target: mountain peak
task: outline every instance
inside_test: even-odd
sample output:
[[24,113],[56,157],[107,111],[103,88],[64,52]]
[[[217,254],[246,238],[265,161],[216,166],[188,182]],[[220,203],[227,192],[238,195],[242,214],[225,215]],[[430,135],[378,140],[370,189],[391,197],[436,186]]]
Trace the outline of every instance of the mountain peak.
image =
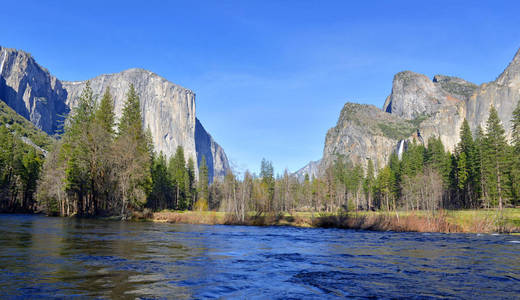
[[504,71],[498,78],[496,81],[497,84],[502,85],[513,87],[520,87],[520,48],[516,53],[512,60]]
[[[193,158],[195,163],[195,173],[199,172],[197,166],[202,154],[206,156],[206,161],[210,174],[210,182],[215,177],[223,177],[229,169],[229,164],[224,151],[213,139],[196,118],[195,93],[171,82],[165,78],[143,68],[133,68],[117,73],[100,75],[89,80],[91,89],[98,99],[109,87],[114,103],[114,112],[117,118],[121,116],[130,84],[133,84],[139,97],[144,127],[150,129],[151,135],[155,150],[169,156],[174,154],[178,146],[183,146],[186,158]],[[68,82],[59,80],[38,64],[29,53],[11,48],[0,47],[0,97],[6,104],[23,117],[30,121],[37,127],[50,134],[59,133],[65,117],[76,105],[87,81],[78,81]]]

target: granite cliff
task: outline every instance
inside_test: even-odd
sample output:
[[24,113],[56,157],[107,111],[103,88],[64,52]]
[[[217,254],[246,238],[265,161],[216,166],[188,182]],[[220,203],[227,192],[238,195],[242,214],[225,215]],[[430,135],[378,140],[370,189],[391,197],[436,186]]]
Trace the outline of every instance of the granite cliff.
[[[197,166],[205,155],[208,166],[210,181],[215,177],[223,177],[229,168],[229,164],[225,152],[213,139],[196,117],[195,93],[189,90],[170,82],[154,73],[141,69],[130,69],[119,73],[101,75],[89,80],[94,93],[99,100],[108,86],[114,99],[116,118],[120,118],[129,86],[133,84],[140,99],[144,127],[150,129],[154,146],[157,152],[161,151],[169,157],[175,153],[177,146],[183,146],[186,159],[193,158]],[[61,81],[54,77],[44,68],[38,65],[31,55],[25,52],[6,48],[0,48],[0,98],[18,113],[49,134],[59,133],[60,126],[66,116],[77,103],[80,94],[87,81],[72,82]]]
[[38,65],[31,55],[25,52],[12,49],[6,48],[0,46],[0,97],[5,103],[19,114],[29,120],[40,129],[51,135],[58,131],[65,115],[71,110],[66,104],[67,93],[58,79],[50,74],[46,69]]
[[[394,76],[391,93],[386,99],[382,110],[373,106],[347,103],[342,110],[337,125],[329,130],[326,135],[323,156],[316,173],[320,174],[338,157],[346,157],[349,161],[365,165],[370,158],[378,169],[386,164],[391,153],[404,151],[408,143],[414,140],[420,143],[427,143],[428,138],[435,136],[440,138],[448,150],[452,151],[458,142],[460,128],[464,119],[468,119],[471,129],[475,132],[480,124],[484,129],[491,105],[495,106],[506,130],[506,134],[510,137],[512,112],[520,99],[520,49],[502,74],[495,80],[479,86],[460,78],[441,75],[436,75],[431,81],[427,76],[409,71],[399,72]],[[308,168],[304,167],[295,174],[301,178]]]
[[[144,127],[150,129],[155,150],[169,156],[173,155],[178,145],[183,146],[186,158],[191,157],[199,164],[204,154],[208,166],[210,181],[215,177],[223,177],[229,168],[228,160],[222,148],[213,140],[196,117],[195,93],[178,85],[174,84],[152,72],[142,69],[130,69],[116,74],[104,74],[88,80],[94,93],[99,99],[108,87],[114,99],[116,118],[120,118],[129,87],[133,83],[140,100]],[[63,86],[67,92],[66,104],[70,107],[74,107],[82,91],[86,85],[86,81],[74,82],[63,81]]]

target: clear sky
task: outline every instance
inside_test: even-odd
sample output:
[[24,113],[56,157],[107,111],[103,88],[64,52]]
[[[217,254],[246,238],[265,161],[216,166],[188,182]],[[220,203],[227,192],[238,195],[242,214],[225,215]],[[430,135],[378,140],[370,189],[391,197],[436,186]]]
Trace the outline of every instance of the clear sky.
[[294,172],[309,161],[321,158],[326,131],[336,123],[341,107],[348,101],[372,104],[381,107],[390,92],[393,75],[401,70],[412,70],[431,77],[436,74],[454,75],[479,84],[493,80],[501,73],[520,46],[520,1],[390,1],[243,1],[119,1],[4,1],[0,6],[0,45],[30,51],[40,64],[61,80],[85,80],[103,73],[112,73],[135,67],[145,68],[197,93],[197,115],[205,127],[225,150],[234,167],[240,171],[249,168],[257,173],[262,157],[273,161],[276,173],[281,173],[285,167]]

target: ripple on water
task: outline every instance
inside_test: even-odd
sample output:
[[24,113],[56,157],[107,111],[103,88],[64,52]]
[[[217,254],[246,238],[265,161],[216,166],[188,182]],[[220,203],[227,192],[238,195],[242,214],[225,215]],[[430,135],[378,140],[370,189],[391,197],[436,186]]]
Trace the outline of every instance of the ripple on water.
[[75,296],[101,298],[164,298],[313,299],[354,297],[359,298],[517,298],[520,293],[520,255],[517,246],[520,242],[514,236],[496,235],[372,232],[330,229],[314,229],[278,227],[211,226],[162,224],[52,218],[38,216],[0,215],[0,290],[6,298],[68,297]]

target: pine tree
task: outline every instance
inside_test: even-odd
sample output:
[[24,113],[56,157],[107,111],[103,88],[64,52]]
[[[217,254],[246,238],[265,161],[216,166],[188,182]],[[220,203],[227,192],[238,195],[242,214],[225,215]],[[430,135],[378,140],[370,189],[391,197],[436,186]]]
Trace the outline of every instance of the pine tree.
[[78,101],[78,105],[74,108],[65,128],[63,149],[63,154],[68,160],[66,164],[65,172],[66,176],[65,180],[66,192],[74,197],[75,206],[79,215],[87,215],[91,214],[92,205],[91,196],[93,191],[92,182],[94,174],[90,172],[92,167],[91,160],[90,144],[95,110],[95,99],[89,82],[87,82],[85,87],[82,92]]
[[109,213],[107,210],[111,205],[110,201],[113,197],[112,196],[115,186],[113,173],[115,168],[113,161],[113,146],[115,135],[115,117],[113,101],[112,97],[108,88],[107,88],[101,100],[94,113],[94,124],[92,124],[92,129],[89,134],[89,154],[90,156],[89,171],[92,175],[91,181],[91,185],[94,210],[94,214],[102,213]]
[[457,183],[457,187],[462,190],[466,187],[469,177],[469,170],[466,157],[466,153],[465,152],[461,152],[458,157],[457,160],[457,177],[458,181]]
[[121,118],[119,122],[118,131],[118,136],[130,136],[135,140],[140,142],[140,148],[147,144],[143,142],[145,139],[145,134],[143,129],[140,105],[139,98],[137,95],[133,84],[131,84],[129,90],[127,94],[127,99],[124,105]]
[[373,163],[371,159],[369,159],[367,165],[367,170],[366,175],[363,186],[364,191],[367,202],[367,209],[372,211],[373,207],[373,195],[375,182],[374,171],[374,167]]
[[261,169],[260,176],[262,179],[262,183],[264,188],[266,199],[266,211],[272,211],[273,205],[274,193],[275,187],[274,172],[273,168],[272,163],[264,158],[261,163]]
[[488,192],[488,196],[493,203],[498,202],[498,208],[502,210],[510,191],[508,179],[509,164],[508,157],[508,146],[506,141],[505,132],[497,113],[496,109],[492,105],[486,127],[486,131],[482,156],[483,163],[486,188]]
[[510,177],[512,196],[515,205],[520,204],[520,100],[513,112],[513,117],[511,121],[512,125],[512,143],[511,160],[512,166],[511,170]]
[[460,140],[456,148],[455,155],[455,162],[457,170],[457,175],[456,184],[459,194],[462,194],[462,206],[466,208],[476,205],[476,199],[478,198],[479,174],[478,175],[479,164],[477,156],[477,148],[468,123],[465,118],[460,130]]
[[36,151],[33,147],[28,145],[21,140],[16,130],[12,131],[12,125],[8,128],[2,124],[0,128],[0,212],[33,212],[35,207],[35,203],[33,195],[36,189],[37,182],[42,164],[42,155]]
[[186,171],[185,193],[186,194],[187,206],[188,209],[192,209],[196,197],[195,180],[195,173],[194,160],[190,157],[188,160]]
[[390,198],[392,197],[393,181],[394,181],[392,173],[390,166],[387,166],[380,170],[377,179],[377,188],[379,195],[380,199],[380,203],[388,212],[390,209]]
[[87,81],[86,85],[81,94],[78,100],[78,104],[73,110],[69,118],[69,121],[65,124],[67,124],[65,133],[67,137],[71,137],[76,138],[82,134],[86,133],[88,127],[92,122],[93,117],[94,119],[94,113],[96,108],[94,95],[92,90],[90,86],[90,82]]
[[484,147],[484,132],[480,124],[477,129],[474,142],[475,142],[475,171],[474,173],[476,177],[476,187],[479,190],[476,192],[478,203],[476,203],[476,207],[483,205],[484,199],[488,204],[487,198],[488,200],[485,182],[484,171],[484,165],[483,167],[484,161],[483,157]]
[[397,154],[394,151],[390,156],[388,166],[389,167],[388,172],[388,177],[385,177],[387,180],[386,184],[388,189],[387,201],[390,200],[393,202],[395,198],[399,197],[400,187],[400,183],[403,176],[402,167],[401,162],[400,162]]
[[306,173],[304,177],[303,190],[304,198],[304,202],[307,207],[312,207],[312,200],[311,185],[311,181],[308,173]]
[[96,111],[95,116],[96,122],[101,126],[103,130],[107,132],[112,136],[115,132],[115,119],[114,106],[113,99],[110,93],[110,88],[109,90],[108,86],[104,94]]
[[360,206],[360,197],[359,193],[361,189],[362,185],[363,177],[364,177],[363,170],[360,165],[355,165],[348,173],[346,176],[347,182],[347,188],[351,195],[354,201],[354,210],[358,210]]
[[199,170],[198,191],[198,195],[200,199],[204,199],[205,201],[209,201],[209,189],[208,191],[209,180],[208,169],[205,156],[203,155],[200,162],[199,166]]
[[117,136],[114,151],[115,155],[114,159],[118,167],[117,173],[121,202],[121,217],[126,218],[127,212],[127,208],[139,208],[144,205],[152,184],[150,169],[151,171],[151,156],[148,141],[143,126],[139,99],[136,93],[133,85],[131,85],[123,108],[123,112],[119,123]]
[[428,140],[428,146],[424,154],[424,159],[428,165],[439,172],[443,178],[445,186],[449,186],[449,182],[451,159],[448,153],[445,149],[443,143],[439,137],[430,137]]
[[185,188],[185,184],[186,172],[184,151],[182,146],[178,146],[175,155],[170,159],[169,166],[169,171],[171,178],[173,184],[175,188],[175,203],[176,209],[184,209],[185,193],[184,195]]
[[167,167],[167,160],[164,154],[161,152],[158,156],[153,159],[151,174],[153,185],[146,206],[154,210],[157,210],[169,208],[173,208],[173,198],[172,200],[173,192],[171,181],[170,183]]

